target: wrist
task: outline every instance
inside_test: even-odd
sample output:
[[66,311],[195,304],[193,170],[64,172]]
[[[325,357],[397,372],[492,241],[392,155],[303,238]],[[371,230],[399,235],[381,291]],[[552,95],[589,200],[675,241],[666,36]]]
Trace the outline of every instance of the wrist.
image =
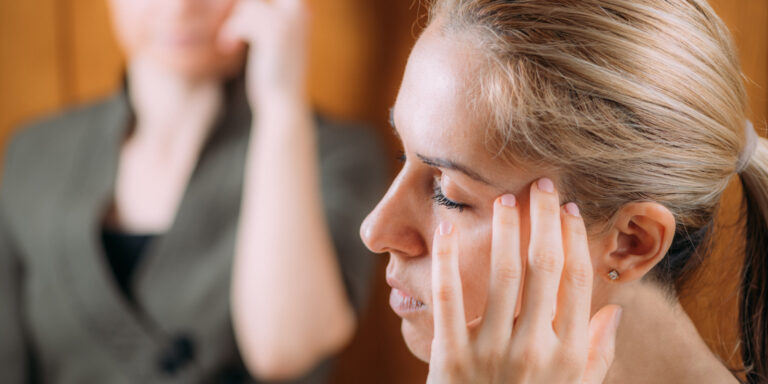
[[298,105],[290,104],[277,103],[264,106],[254,111],[252,138],[257,136],[263,140],[272,141],[277,140],[281,137],[287,139],[296,135],[303,135],[312,134],[314,126],[310,109],[305,105]]

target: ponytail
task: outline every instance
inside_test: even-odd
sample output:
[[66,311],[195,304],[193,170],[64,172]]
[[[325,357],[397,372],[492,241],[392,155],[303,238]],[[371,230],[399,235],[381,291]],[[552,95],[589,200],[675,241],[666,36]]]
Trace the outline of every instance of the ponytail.
[[741,329],[741,351],[746,373],[747,384],[768,383],[768,140],[757,137],[755,152],[740,175],[744,191],[746,207],[746,236],[745,261],[741,278],[740,306],[739,321]]

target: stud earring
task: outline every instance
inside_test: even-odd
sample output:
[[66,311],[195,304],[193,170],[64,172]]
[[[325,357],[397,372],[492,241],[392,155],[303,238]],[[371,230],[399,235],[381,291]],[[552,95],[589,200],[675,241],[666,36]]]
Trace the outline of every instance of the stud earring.
[[608,278],[613,281],[618,280],[619,278],[619,272],[614,269],[612,269],[608,274]]

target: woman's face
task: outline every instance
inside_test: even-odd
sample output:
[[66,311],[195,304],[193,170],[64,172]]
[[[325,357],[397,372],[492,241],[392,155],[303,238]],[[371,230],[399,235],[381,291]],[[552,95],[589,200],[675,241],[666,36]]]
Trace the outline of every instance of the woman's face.
[[110,0],[112,17],[117,36],[129,60],[140,58],[149,60],[174,72],[191,76],[218,76],[235,70],[241,66],[243,54],[242,49],[225,53],[221,51],[217,45],[218,33],[238,0]]
[[[442,220],[450,220],[460,232],[460,269],[467,322],[471,326],[484,312],[488,287],[490,255],[492,212],[494,199],[505,193],[514,193],[522,209],[521,255],[527,255],[529,224],[528,215],[529,185],[543,175],[543,171],[528,171],[514,168],[495,157],[485,144],[485,128],[482,117],[472,110],[469,90],[482,62],[482,56],[468,41],[444,35],[434,23],[422,35],[411,54],[393,111],[393,125],[403,145],[406,161],[387,193],[361,226],[361,235],[368,248],[377,253],[389,253],[386,280],[393,287],[390,303],[396,313],[402,317],[402,333],[411,351],[422,360],[428,361],[433,331],[431,280],[431,244],[435,229]],[[546,174],[551,178],[557,183],[557,175]]]

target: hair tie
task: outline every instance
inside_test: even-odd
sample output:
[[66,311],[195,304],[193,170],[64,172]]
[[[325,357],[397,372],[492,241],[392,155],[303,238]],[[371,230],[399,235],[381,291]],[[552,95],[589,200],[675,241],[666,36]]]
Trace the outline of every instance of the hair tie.
[[740,174],[746,169],[749,164],[752,157],[756,149],[759,138],[754,128],[753,123],[749,120],[747,120],[745,126],[745,145],[740,154],[738,162],[736,168],[736,173]]

